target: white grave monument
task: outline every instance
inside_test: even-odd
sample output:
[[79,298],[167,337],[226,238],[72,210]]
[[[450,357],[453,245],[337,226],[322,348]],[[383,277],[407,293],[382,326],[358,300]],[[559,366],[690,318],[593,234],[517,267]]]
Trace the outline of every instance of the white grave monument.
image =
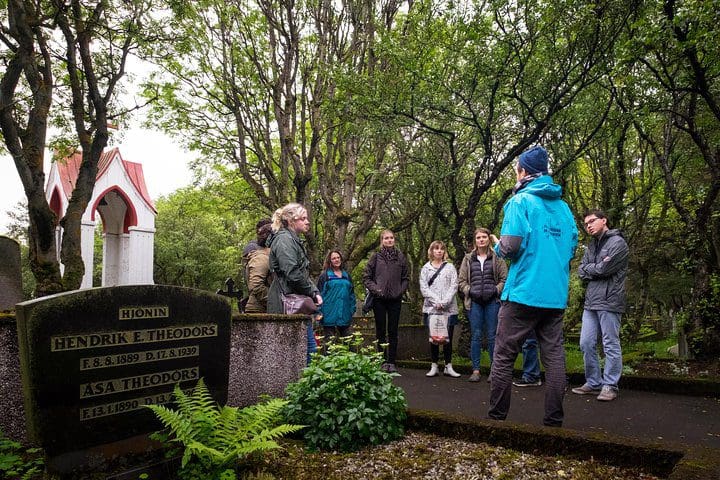
[[[82,218],[81,249],[85,267],[81,288],[92,288],[94,244],[94,232],[99,219],[103,226],[103,255],[102,286],[153,284],[153,253],[156,209],[148,193],[141,164],[121,159],[120,150],[116,147],[103,152],[99,162],[96,181],[92,196]],[[65,214],[71,194],[77,179],[82,157],[79,151],[70,156],[52,163],[46,188],[46,198],[52,210],[61,218]],[[60,248],[61,228],[58,224],[56,231],[58,257]]]

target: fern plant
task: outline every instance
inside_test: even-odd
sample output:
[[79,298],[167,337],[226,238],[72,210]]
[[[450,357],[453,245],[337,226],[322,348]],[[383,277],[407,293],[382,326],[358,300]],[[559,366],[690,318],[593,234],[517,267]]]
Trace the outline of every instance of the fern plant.
[[177,385],[174,390],[174,398],[178,408],[176,410],[160,405],[152,405],[148,406],[171,432],[173,442],[179,442],[184,448],[180,475],[196,479],[198,474],[207,479],[230,479],[235,478],[233,465],[253,453],[280,448],[276,440],[287,434],[303,429],[301,425],[279,424],[282,410],[288,402],[280,399],[271,399],[265,402],[240,409],[228,406],[218,407],[201,378],[190,395],[186,394]]

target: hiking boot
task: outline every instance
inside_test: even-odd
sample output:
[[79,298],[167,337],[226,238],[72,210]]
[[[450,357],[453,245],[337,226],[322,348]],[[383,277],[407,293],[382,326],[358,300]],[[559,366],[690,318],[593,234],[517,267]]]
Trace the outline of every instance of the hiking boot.
[[455,372],[452,366],[452,364],[446,364],[444,370],[444,375],[450,376],[454,378],[457,378],[461,376],[459,373]]
[[537,380],[531,380],[524,378],[523,378],[519,380],[513,380],[513,385],[517,387],[529,387],[540,386],[542,385],[542,381],[539,377]]
[[437,376],[439,372],[437,363],[431,363],[431,368],[429,372],[427,373],[426,374],[427,377],[432,377]]
[[597,397],[597,400],[602,401],[612,401],[618,397],[618,391],[614,388],[608,385],[604,385],[600,393]]
[[471,382],[479,382],[481,378],[481,376],[479,372],[473,372],[469,378],[468,381]]
[[571,392],[580,395],[598,394],[600,391],[600,389],[590,387],[587,383],[583,385],[572,389]]

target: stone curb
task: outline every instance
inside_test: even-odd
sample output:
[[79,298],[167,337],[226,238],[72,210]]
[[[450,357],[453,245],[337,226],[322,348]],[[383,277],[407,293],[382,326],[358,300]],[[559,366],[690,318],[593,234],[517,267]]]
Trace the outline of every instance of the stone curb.
[[[625,389],[692,396],[720,398],[720,380],[706,379],[692,379],[673,377],[649,377],[633,375],[622,375],[619,386]],[[429,361],[403,360],[398,360],[398,366],[415,369],[424,369],[428,367]],[[585,380],[583,373],[569,373],[568,378],[571,385],[582,385]],[[453,365],[454,369],[459,373],[468,375],[472,373],[471,367],[462,365]],[[489,375],[489,369],[481,366],[481,372],[485,375]],[[523,373],[515,369],[514,375],[519,378]]]
[[715,449],[678,445],[669,447],[627,439],[617,439],[605,434],[577,432],[560,428],[541,427],[510,422],[474,419],[457,415],[412,409],[408,409],[406,425],[409,430],[418,431],[469,441],[486,443],[528,453],[554,455],[561,455],[572,458],[593,459],[623,467],[636,467],[648,473],[672,480],[715,480],[720,478],[720,449]]

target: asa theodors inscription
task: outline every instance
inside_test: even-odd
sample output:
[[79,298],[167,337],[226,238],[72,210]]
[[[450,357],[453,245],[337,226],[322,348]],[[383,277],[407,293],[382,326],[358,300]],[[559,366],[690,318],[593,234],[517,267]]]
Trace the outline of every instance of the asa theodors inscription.
[[230,305],[217,295],[184,288],[151,285],[90,289],[52,296],[18,305],[18,328],[29,434],[44,447],[51,456],[113,441],[158,429],[152,414],[144,405],[167,403],[172,400],[171,392],[177,383],[184,389],[191,388],[202,377],[219,403],[226,402],[229,355]]
[[87,398],[134,390],[144,389],[150,387],[165,385],[171,385],[192,380],[197,381],[199,377],[198,367],[192,367],[190,368],[160,372],[151,373],[143,375],[92,382],[80,385],[80,398]]

